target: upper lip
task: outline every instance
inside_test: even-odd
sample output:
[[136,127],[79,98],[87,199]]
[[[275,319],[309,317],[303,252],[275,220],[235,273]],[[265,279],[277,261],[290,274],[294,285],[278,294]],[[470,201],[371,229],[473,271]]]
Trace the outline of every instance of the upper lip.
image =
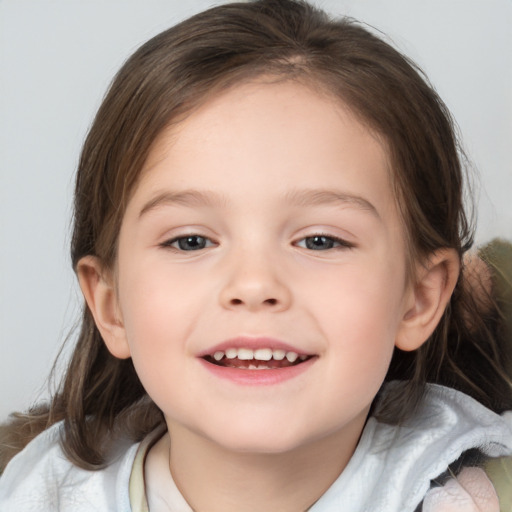
[[273,350],[281,349],[287,352],[294,352],[300,355],[313,355],[304,350],[275,338],[262,336],[255,337],[245,336],[241,336],[229,339],[228,339],[198,353],[197,357],[203,357],[208,356],[220,351],[225,351],[230,348],[246,348],[254,350],[264,348],[269,348]]

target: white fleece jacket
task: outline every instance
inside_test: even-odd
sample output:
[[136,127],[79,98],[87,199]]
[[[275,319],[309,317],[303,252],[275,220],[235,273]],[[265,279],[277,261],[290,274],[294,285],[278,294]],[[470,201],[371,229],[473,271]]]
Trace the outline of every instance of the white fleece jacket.
[[[462,393],[436,385],[429,385],[421,409],[409,422],[400,427],[386,425],[369,418],[357,448],[347,467],[322,497],[310,508],[310,512],[414,512],[429,490],[431,481],[442,473],[469,448],[478,448],[491,457],[512,455],[512,412],[499,416]],[[132,509],[129,496],[129,480],[139,445],[122,440],[116,446],[111,464],[105,469],[98,471],[87,471],[77,468],[65,458],[58,442],[62,424],[56,424],[36,438],[10,462],[0,480],[0,512],[138,512],[138,507]],[[184,501],[180,495],[179,503],[183,505]]]

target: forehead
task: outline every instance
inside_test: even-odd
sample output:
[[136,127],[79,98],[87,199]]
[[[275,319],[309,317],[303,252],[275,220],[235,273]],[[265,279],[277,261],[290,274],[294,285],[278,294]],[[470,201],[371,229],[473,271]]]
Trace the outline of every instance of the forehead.
[[254,180],[262,182],[268,193],[288,194],[290,186],[297,188],[344,188],[343,192],[357,194],[364,193],[370,196],[369,201],[378,203],[379,208],[388,208],[391,195],[388,154],[384,141],[357,118],[355,114],[341,101],[323,90],[313,90],[310,86],[290,81],[273,82],[258,80],[233,87],[213,97],[196,109],[184,120],[165,129],[156,140],[145,164],[138,188],[155,191],[165,186],[175,190],[195,188],[209,188],[228,195],[240,192],[247,198],[256,193]]

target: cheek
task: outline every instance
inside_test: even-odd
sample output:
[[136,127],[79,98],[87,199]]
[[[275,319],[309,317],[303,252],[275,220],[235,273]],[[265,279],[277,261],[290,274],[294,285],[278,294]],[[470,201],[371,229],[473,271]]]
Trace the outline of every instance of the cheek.
[[389,265],[369,262],[348,264],[328,273],[324,276],[317,274],[313,280],[302,277],[303,287],[308,290],[304,295],[312,304],[316,304],[317,313],[323,317],[322,324],[338,327],[340,331],[358,326],[360,331],[373,330],[381,330],[383,335],[387,332],[394,331],[401,320],[405,278],[404,274],[395,263],[390,260]]
[[157,331],[167,324],[176,328],[182,319],[186,318],[188,313],[193,314],[194,307],[200,299],[201,289],[194,280],[194,274],[189,273],[187,268],[179,268],[171,267],[164,256],[152,257],[138,257],[134,255],[124,266],[120,265],[119,274],[119,285],[120,305],[129,328],[147,330],[152,328]]
[[184,376],[187,370],[184,355],[186,350],[183,318],[186,313],[180,306],[180,302],[171,301],[163,292],[147,293],[145,288],[151,284],[147,282],[142,286],[132,288],[133,294],[125,299],[123,313],[126,319],[125,325],[126,339],[129,346],[132,360],[137,374],[144,388],[155,403],[163,410],[167,410],[169,403],[176,405],[180,403],[184,394],[187,380]]
[[120,306],[124,325],[126,338],[133,359],[138,371],[143,372],[145,368],[154,367],[156,371],[163,358],[170,356],[179,350],[183,350],[183,340],[186,334],[187,318],[193,315],[190,300],[179,291],[187,288],[179,286],[179,279],[165,275],[157,265],[141,265],[136,268],[127,265],[120,268],[119,279]]
[[375,265],[348,266],[337,273],[335,279],[324,280],[324,286],[310,289],[309,297],[314,298],[316,322],[329,342],[328,350],[336,354],[335,362],[346,372],[354,375],[358,379],[357,373],[361,371],[368,375],[372,374],[384,377],[388,367],[393,350],[396,336],[402,317],[403,286],[404,276],[398,267],[394,272],[392,262],[390,266],[382,265],[380,269]]

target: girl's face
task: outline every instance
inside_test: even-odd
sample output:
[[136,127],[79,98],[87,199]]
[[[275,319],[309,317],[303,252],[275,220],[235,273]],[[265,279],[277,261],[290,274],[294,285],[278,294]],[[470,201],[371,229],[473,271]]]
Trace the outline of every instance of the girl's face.
[[263,453],[285,452],[330,435],[356,443],[371,404],[384,379],[394,347],[399,342],[412,297],[406,278],[405,242],[389,179],[389,163],[384,145],[339,102],[294,82],[266,83],[261,81],[238,86],[209,101],[182,123],[163,133],[150,154],[139,184],[127,208],[120,232],[117,273],[118,311],[122,332],[113,350],[119,357],[131,356],[144,387],[164,413],[171,433],[184,430],[230,450]]

